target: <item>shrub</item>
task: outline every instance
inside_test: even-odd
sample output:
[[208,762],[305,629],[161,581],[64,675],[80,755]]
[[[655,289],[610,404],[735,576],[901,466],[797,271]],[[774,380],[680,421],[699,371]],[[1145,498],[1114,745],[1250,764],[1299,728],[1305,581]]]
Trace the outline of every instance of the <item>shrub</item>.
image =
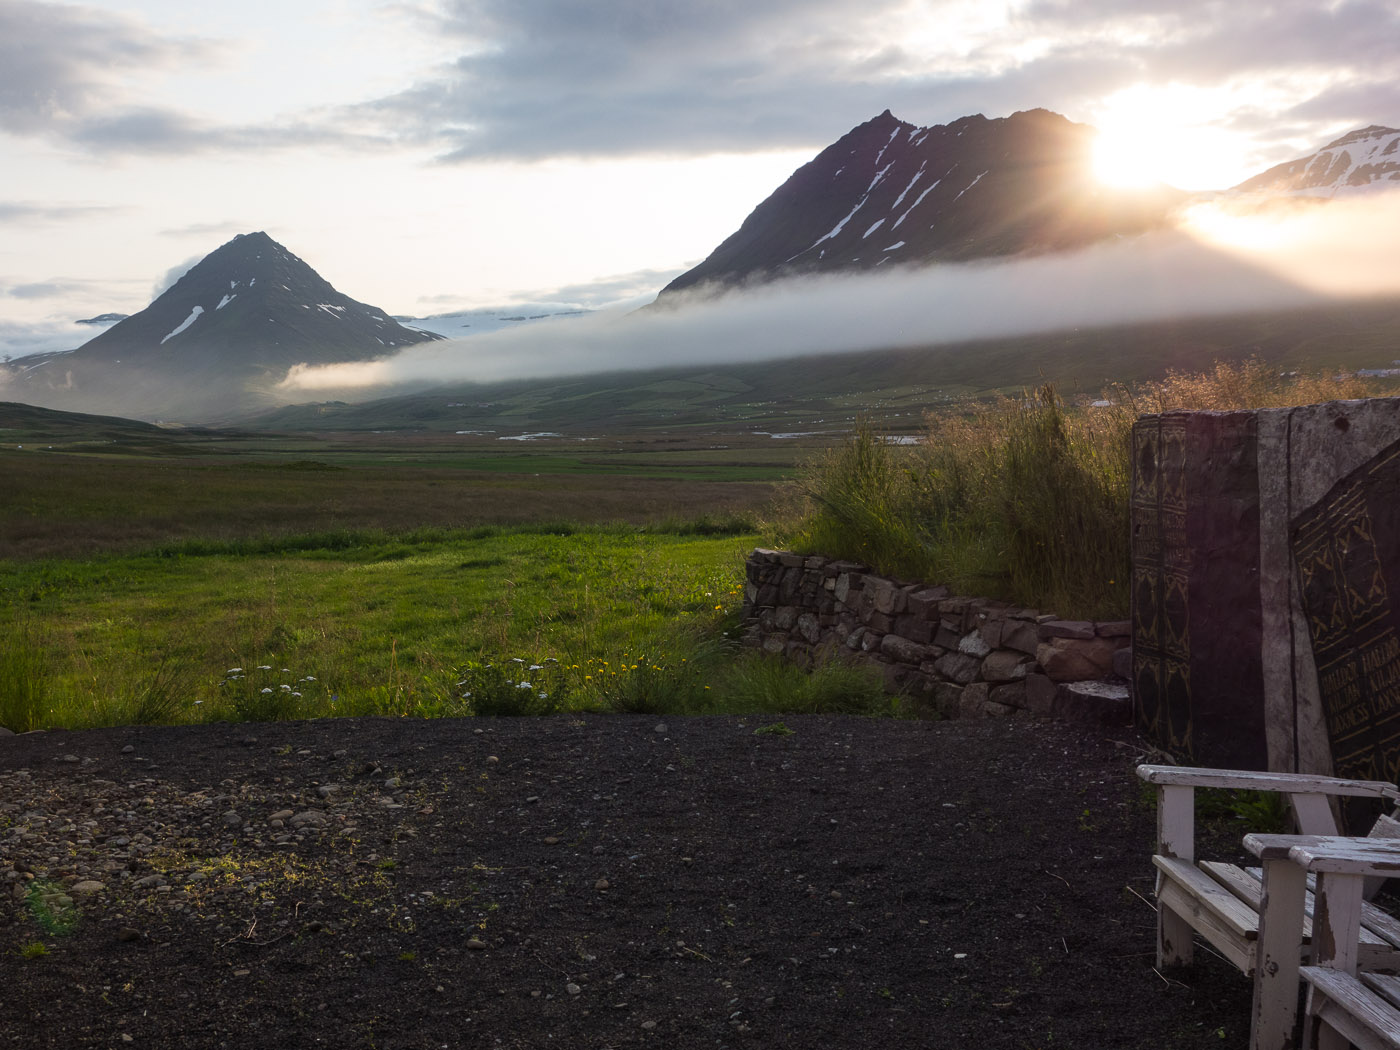
[[265,664],[247,668],[237,667],[228,670],[220,685],[220,691],[228,710],[237,721],[267,722],[297,718],[304,709],[304,690],[316,686],[317,680],[314,676],[298,677],[287,668],[275,669],[270,665]]
[[569,692],[569,685],[557,660],[551,658],[542,663],[528,662],[522,658],[512,658],[503,662],[469,663],[460,669],[458,684],[460,698],[473,715],[493,717],[511,717],[553,714],[565,707]]
[[1006,400],[929,420],[925,444],[896,447],[862,423],[849,440],[807,471],[802,483],[816,509],[793,536],[799,548],[853,559],[892,575],[942,582],[959,589],[1045,608],[1069,608],[1085,614],[1116,612],[1127,604],[1129,435],[1130,412],[1070,413],[1049,386],[1018,400]]
[[870,667],[828,661],[808,671],[786,661],[765,654],[748,652],[730,667],[712,692],[716,696],[712,706],[719,710],[753,714],[879,714],[892,712],[891,698],[884,693],[879,673]]

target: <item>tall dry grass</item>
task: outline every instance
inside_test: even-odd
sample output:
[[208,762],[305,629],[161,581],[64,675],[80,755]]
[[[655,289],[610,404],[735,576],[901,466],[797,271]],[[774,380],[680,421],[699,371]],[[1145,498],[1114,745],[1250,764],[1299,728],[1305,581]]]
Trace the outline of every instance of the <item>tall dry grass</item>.
[[1238,363],[1221,362],[1207,373],[1171,373],[1153,383],[1111,389],[1094,405],[1067,406],[1052,386],[990,403],[972,403],[928,417],[923,445],[894,445],[863,423],[844,444],[806,466],[779,538],[798,550],[854,559],[890,575],[947,584],[960,591],[1002,599],[1068,616],[1126,617],[1128,607],[1130,438],[1133,423],[1141,414],[1177,410],[1229,410],[1285,406],[1378,395],[1390,384],[1354,376],[1280,374],[1256,359]]

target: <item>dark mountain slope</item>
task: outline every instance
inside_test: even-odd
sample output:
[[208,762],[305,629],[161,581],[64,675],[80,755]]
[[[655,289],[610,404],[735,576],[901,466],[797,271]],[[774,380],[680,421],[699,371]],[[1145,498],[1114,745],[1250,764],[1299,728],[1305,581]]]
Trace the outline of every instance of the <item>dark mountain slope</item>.
[[1112,191],[1101,184],[1090,171],[1094,129],[1039,108],[996,120],[972,115],[947,125],[919,128],[884,113],[852,130],[801,168],[756,209],[706,260],[668,285],[661,296],[710,282],[727,285],[797,273],[871,269],[886,265],[913,265],[1074,248],[1117,234],[1135,233],[1161,223],[1182,195],[1164,186],[1149,192]]

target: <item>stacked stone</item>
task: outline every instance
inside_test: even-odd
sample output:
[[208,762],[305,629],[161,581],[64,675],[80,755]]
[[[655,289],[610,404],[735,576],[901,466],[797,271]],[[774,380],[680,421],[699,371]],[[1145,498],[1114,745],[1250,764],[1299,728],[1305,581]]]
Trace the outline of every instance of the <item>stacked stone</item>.
[[954,596],[946,588],[878,576],[854,562],[756,548],[748,558],[745,597],[745,642],[806,666],[833,657],[880,666],[887,691],[908,697],[939,715],[952,718],[1042,717],[1122,723],[1132,720],[1128,688],[1114,674],[1127,668],[1130,622],[1068,621],[990,599]]

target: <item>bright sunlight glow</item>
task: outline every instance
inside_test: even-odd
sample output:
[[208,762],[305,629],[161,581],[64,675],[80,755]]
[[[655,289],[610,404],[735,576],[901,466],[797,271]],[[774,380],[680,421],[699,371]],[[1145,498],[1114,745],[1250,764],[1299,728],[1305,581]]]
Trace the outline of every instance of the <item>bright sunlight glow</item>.
[[1095,150],[1094,164],[1097,177],[1111,186],[1142,187],[1163,183],[1185,190],[1225,189],[1241,180],[1248,172],[1239,137],[1208,123],[1225,115],[1230,107],[1207,90],[1171,85],[1160,87],[1140,85],[1108,97],[1093,121],[1100,131]]

